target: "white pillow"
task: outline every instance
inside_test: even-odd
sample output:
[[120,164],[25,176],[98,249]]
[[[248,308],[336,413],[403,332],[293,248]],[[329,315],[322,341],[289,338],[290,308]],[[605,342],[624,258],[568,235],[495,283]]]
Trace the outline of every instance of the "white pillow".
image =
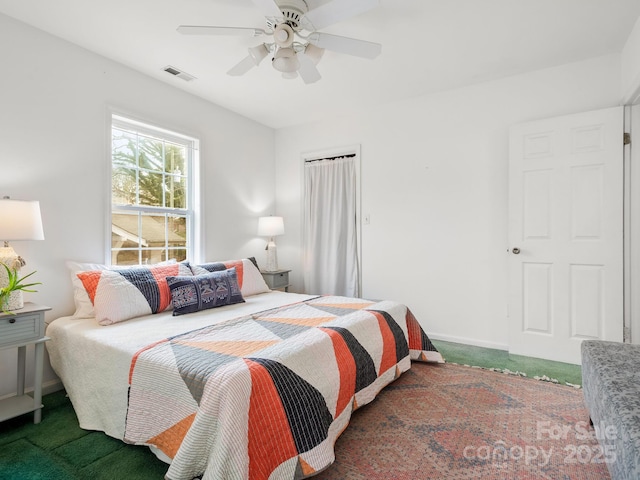
[[189,265],[194,275],[198,275],[231,268],[236,267],[237,276],[243,298],[254,295],[271,291],[266,283],[259,270],[251,260],[246,258],[239,260],[232,260],[216,262],[210,262],[196,265],[190,264]]
[[158,313],[173,308],[170,288],[167,281],[167,277],[181,277],[192,276],[191,270],[182,263],[172,263],[138,266],[126,268],[94,270],[78,272],[77,274],[94,306],[96,320],[102,325],[109,325],[144,315]]
[[[73,290],[74,300],[76,310],[72,317],[78,319],[95,317],[95,312],[94,307],[86,291],[82,282],[77,276],[78,273],[83,271],[106,270],[115,270],[125,268],[131,268],[131,266],[108,266],[103,264],[87,263],[81,263],[73,261],[67,261],[66,265],[70,272]],[[176,259],[158,263],[157,265],[166,265],[176,263]]]
[[242,259],[243,267],[243,282],[241,288],[242,296],[250,296],[271,291],[259,270],[251,260],[247,259]]

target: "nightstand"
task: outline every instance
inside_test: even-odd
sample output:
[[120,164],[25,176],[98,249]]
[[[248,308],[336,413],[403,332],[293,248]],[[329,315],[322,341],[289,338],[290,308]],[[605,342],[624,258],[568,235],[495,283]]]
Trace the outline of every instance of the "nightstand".
[[273,290],[278,290],[282,289],[286,292],[288,292],[289,282],[289,272],[292,270],[285,270],[267,271],[261,270],[261,273],[268,287]]
[[[7,313],[0,311],[0,349],[18,348],[17,367],[17,395],[0,400],[0,422],[27,413],[34,412],[34,423],[38,424],[41,420],[42,396],[42,383],[45,342],[50,339],[45,336],[45,325],[44,312],[52,308],[27,302],[21,309]],[[25,393],[26,351],[28,345],[34,345],[35,368],[33,397]]]

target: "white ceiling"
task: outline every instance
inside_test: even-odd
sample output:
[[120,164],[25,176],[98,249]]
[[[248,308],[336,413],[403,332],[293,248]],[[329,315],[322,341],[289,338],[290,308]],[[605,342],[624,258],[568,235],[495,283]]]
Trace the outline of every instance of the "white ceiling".
[[[307,86],[300,79],[286,80],[266,61],[242,77],[231,77],[225,73],[247,54],[247,48],[261,43],[261,38],[181,35],[176,32],[177,25],[188,24],[265,28],[265,19],[250,0],[0,0],[0,12],[17,19],[269,126],[278,128],[344,114],[388,102],[621,51],[640,12],[640,0],[382,0],[378,8],[321,30],[325,32],[382,43],[382,54],[373,61],[327,51],[318,66],[323,79]],[[169,64],[196,77],[195,81],[185,82],[162,71]],[[329,0],[306,0],[311,9]]]

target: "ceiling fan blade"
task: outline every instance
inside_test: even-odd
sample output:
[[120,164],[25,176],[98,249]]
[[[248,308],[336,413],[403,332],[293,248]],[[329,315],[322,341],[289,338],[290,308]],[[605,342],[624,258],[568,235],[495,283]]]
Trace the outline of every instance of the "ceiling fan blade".
[[282,13],[279,7],[274,0],[252,0],[255,6],[261,11],[264,16],[269,17],[282,17]]
[[300,65],[298,72],[305,84],[309,84],[314,83],[321,79],[321,75],[317,69],[315,63],[313,59],[303,53],[298,54]]
[[315,31],[320,30],[333,24],[363,13],[380,5],[380,0],[332,0],[306,13],[303,18],[303,21],[307,30]]
[[381,44],[345,37],[318,32],[314,32],[307,37],[309,42],[321,48],[337,52],[369,59],[377,57],[381,52],[382,45]]
[[191,35],[222,35],[245,36],[250,36],[254,37],[266,34],[266,32],[260,29],[243,27],[231,27],[209,26],[181,25],[177,27],[177,31],[182,34]]
[[256,66],[254,59],[249,55],[242,60],[228,71],[227,74],[231,76],[241,76],[247,73],[252,68]]

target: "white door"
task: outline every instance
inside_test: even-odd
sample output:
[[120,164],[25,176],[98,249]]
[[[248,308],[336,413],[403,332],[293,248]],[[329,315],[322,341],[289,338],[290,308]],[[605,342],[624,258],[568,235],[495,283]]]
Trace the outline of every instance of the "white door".
[[509,207],[509,353],[580,364],[580,345],[583,339],[600,339],[621,341],[623,336],[623,106],[548,119],[513,126],[510,131]]

